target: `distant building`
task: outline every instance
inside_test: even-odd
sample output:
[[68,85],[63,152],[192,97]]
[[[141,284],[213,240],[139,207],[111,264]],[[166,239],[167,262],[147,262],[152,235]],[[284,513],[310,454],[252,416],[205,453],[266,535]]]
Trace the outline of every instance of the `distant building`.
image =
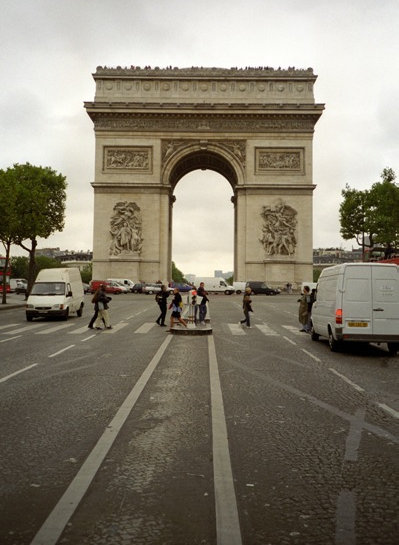
[[45,248],[36,250],[36,256],[44,256],[58,260],[63,265],[67,267],[77,267],[81,270],[87,265],[91,264],[93,257],[93,252],[89,250],[85,251],[76,251],[62,250],[61,251],[59,247],[55,248]]
[[221,270],[214,270],[214,277],[217,278],[225,278],[223,279],[229,278],[234,275],[233,271],[224,272]]
[[349,251],[345,250],[341,248],[320,248],[313,250],[313,262],[314,266],[329,266],[342,263],[353,262],[361,262],[363,254],[361,248],[353,249]]

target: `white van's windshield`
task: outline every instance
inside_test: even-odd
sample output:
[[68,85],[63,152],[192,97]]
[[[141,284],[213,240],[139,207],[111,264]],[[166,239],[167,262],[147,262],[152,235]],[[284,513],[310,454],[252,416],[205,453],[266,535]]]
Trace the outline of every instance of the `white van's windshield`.
[[40,282],[34,284],[32,288],[31,295],[48,295],[52,296],[61,295],[65,295],[65,282]]

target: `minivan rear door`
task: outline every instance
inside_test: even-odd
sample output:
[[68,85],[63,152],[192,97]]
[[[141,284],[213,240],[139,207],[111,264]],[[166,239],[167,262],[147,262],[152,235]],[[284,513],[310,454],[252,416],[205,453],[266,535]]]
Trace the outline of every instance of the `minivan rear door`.
[[372,303],[373,319],[373,334],[378,335],[399,335],[399,268],[387,265],[372,266],[372,273],[373,299]]
[[370,335],[373,333],[372,294],[371,268],[367,266],[348,265],[345,269],[343,287],[343,320],[344,334],[351,335]]

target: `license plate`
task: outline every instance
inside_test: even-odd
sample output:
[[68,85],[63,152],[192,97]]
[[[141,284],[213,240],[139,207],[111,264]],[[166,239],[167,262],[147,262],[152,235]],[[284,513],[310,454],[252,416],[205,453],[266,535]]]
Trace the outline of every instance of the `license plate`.
[[368,327],[368,322],[348,322],[348,327]]

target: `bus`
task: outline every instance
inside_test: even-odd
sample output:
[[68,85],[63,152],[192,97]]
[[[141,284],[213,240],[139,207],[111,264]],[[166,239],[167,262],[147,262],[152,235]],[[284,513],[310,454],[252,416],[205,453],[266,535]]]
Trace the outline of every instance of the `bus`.
[[3,283],[4,275],[6,278],[6,292],[9,293],[10,291],[10,287],[11,267],[9,262],[8,266],[6,271],[6,258],[2,256],[0,256],[0,292],[2,292],[3,288]]

